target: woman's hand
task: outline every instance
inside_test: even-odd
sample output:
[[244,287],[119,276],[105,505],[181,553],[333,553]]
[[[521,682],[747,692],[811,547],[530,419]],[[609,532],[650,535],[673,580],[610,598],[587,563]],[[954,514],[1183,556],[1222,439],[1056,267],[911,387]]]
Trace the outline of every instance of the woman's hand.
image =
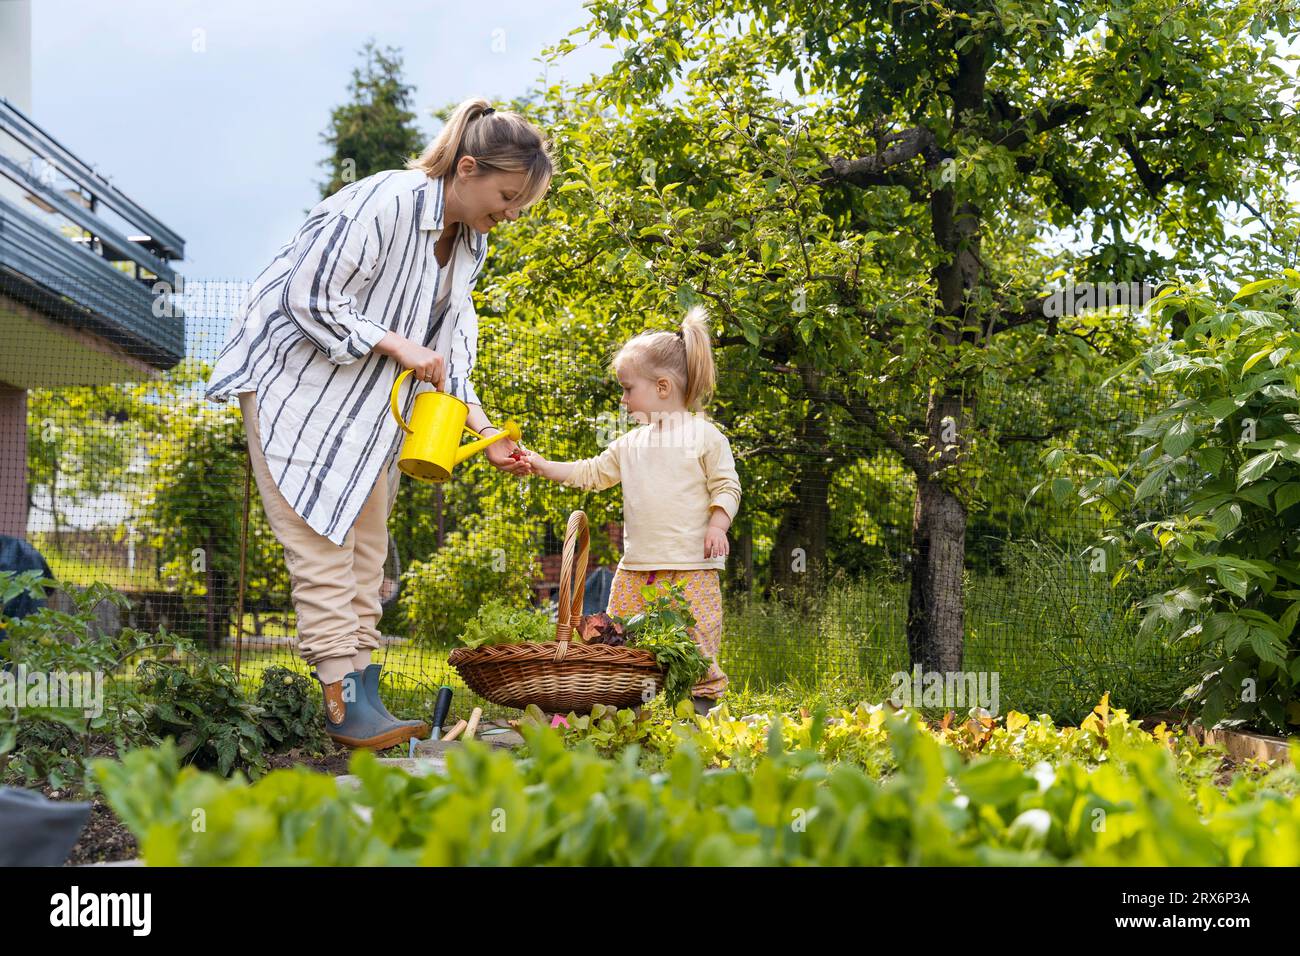
[[500,470],[516,476],[526,476],[533,473],[527,457],[529,453],[519,445],[509,438],[505,438],[487,446],[485,453],[492,464]]
[[729,555],[729,545],[725,530],[711,525],[706,532],[704,547],[704,557],[710,559]]
[[413,369],[413,377],[420,381],[434,384],[438,390],[442,390],[445,384],[446,364],[443,356],[435,351],[390,331],[375,347],[376,351],[393,358],[404,368]]

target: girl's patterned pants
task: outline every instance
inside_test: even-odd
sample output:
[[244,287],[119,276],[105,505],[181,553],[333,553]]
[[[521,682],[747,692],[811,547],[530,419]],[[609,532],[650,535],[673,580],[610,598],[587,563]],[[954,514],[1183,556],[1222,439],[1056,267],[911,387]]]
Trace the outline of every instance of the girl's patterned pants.
[[697,624],[690,632],[693,640],[711,663],[709,670],[703,679],[692,688],[692,696],[716,699],[724,693],[729,679],[720,669],[717,662],[722,636],[723,612],[718,569],[639,571],[620,568],[615,571],[606,613],[626,618],[644,610],[646,604],[639,590],[646,584],[678,582],[682,584]]

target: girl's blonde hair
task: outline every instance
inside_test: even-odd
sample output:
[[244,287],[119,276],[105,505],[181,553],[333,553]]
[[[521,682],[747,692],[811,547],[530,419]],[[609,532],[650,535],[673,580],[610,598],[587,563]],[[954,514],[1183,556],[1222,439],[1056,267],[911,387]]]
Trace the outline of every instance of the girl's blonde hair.
[[705,309],[699,305],[690,309],[683,318],[679,331],[649,331],[638,334],[623,345],[612,360],[611,367],[615,374],[625,366],[651,380],[666,375],[681,390],[686,408],[692,411],[703,411],[715,388],[716,373]]
[[471,155],[485,171],[520,172],[525,173],[525,181],[519,195],[521,208],[531,205],[545,194],[553,174],[553,162],[548,141],[542,132],[520,114],[510,111],[496,111],[485,98],[471,98],[460,103],[452,113],[439,133],[419,157],[411,158],[405,166],[409,169],[421,169],[431,178],[441,178],[453,173],[462,156]]

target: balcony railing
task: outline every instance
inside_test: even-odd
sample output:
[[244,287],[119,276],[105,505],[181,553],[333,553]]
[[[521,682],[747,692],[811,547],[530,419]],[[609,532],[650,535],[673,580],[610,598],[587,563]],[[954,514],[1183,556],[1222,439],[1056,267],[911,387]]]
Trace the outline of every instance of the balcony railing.
[[[57,321],[99,335],[159,368],[169,367],[184,357],[184,318],[179,309],[159,299],[156,288],[180,292],[180,279],[168,260],[183,258],[184,240],[107,181],[7,101],[0,98],[0,186],[4,187],[0,202],[0,293],[23,301]],[[103,214],[111,211],[116,223]]]

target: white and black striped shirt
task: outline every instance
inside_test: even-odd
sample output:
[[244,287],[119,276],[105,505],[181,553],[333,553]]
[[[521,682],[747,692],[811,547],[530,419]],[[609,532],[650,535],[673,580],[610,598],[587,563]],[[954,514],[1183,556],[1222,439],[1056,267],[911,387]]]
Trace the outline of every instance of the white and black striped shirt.
[[[318,204],[295,236],[253,284],[213,370],[205,396],[221,403],[241,391],[255,391],[263,449],[270,472],[290,505],[316,531],[341,546],[383,468],[388,470],[390,508],[397,486],[396,452],[403,433],[389,412],[389,393],[401,366],[372,350],[389,330],[434,349],[447,359],[447,390],[468,403],[480,404],[469,378],[476,358],[477,320],[471,294],[487,255],[487,236],[462,224],[447,267],[440,269],[434,250],[444,224],[443,182],[417,170],[380,172],[348,185]],[[404,415],[409,415],[416,394],[434,386],[417,382],[403,385]],[[450,272],[450,289],[440,297],[439,284]]]

